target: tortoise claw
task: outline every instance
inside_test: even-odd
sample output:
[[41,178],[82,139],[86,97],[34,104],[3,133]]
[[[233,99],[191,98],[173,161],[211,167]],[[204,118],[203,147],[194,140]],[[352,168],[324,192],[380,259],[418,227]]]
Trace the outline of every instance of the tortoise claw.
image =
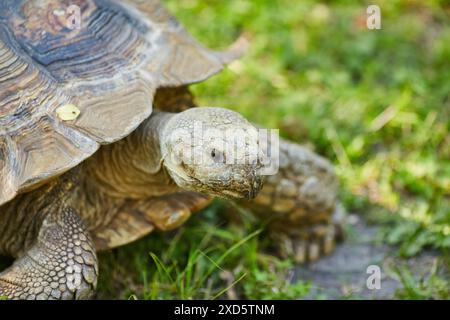
[[[284,258],[290,258],[299,264],[303,264],[313,262],[324,256],[328,255],[334,251],[336,243],[336,234],[334,225],[330,225],[322,228],[313,227],[307,228],[295,235],[292,235],[277,233],[272,234],[279,255]],[[321,232],[316,232],[319,228]]]

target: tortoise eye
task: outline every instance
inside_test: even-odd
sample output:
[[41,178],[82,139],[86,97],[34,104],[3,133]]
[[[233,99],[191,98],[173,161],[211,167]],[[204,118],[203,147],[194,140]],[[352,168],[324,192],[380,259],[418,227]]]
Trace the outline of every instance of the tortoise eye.
[[214,148],[214,149],[211,150],[211,156],[215,163],[224,163],[225,161],[225,157],[224,153]]

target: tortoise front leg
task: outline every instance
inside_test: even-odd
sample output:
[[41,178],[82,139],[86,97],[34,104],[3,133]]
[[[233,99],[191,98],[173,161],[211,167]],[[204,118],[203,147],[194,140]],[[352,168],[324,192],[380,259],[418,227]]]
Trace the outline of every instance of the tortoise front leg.
[[9,299],[85,299],[90,297],[96,288],[98,271],[96,254],[90,237],[82,221],[76,211],[71,208],[66,208],[47,216],[42,225],[36,243],[9,268],[0,274],[0,297],[5,296]]
[[329,254],[334,248],[335,241],[341,234],[339,224],[335,221],[337,209],[337,180],[334,174],[332,166],[328,161],[302,146],[280,139],[280,171],[275,175],[267,177],[263,188],[259,194],[253,201],[241,203],[263,219],[269,221],[270,232],[282,256],[291,256],[299,263],[303,263],[316,260],[323,255]]

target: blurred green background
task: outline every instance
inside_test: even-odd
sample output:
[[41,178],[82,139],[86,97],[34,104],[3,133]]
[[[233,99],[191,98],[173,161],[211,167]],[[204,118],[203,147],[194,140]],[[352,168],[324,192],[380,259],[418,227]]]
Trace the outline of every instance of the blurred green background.
[[[393,0],[377,1],[327,1],[267,0],[249,1],[165,0],[165,4],[192,34],[207,46],[219,49],[224,48],[243,33],[251,40],[251,49],[244,59],[232,64],[218,76],[192,87],[200,104],[225,107],[237,110],[253,121],[270,128],[280,128],[282,135],[296,142],[309,145],[334,163],[341,182],[341,199],[347,211],[358,214],[371,223],[381,226],[380,237],[384,243],[395,245],[400,257],[419,255],[423,250],[436,249],[447,264],[450,240],[450,4],[446,1]],[[212,298],[289,299],[302,298],[312,284],[302,281],[289,285],[292,262],[281,260],[270,254],[261,225],[244,212],[244,226],[229,224],[221,212],[238,209],[219,201],[209,209],[195,217],[178,231],[164,234],[154,234],[143,240],[102,256],[102,275],[99,297],[151,299],[164,298]],[[404,284],[410,288],[397,296],[404,298],[449,298],[448,277],[421,283]],[[368,30],[366,26],[366,7],[371,4],[379,4],[382,14],[382,30]]]

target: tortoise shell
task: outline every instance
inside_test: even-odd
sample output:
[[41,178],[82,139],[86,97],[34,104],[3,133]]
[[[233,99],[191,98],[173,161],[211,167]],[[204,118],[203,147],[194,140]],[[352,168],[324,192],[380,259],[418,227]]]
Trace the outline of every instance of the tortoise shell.
[[216,52],[206,49],[193,39],[173,17],[156,1],[72,0],[2,0],[0,4],[0,205],[12,199],[19,193],[26,192],[71,169],[95,152],[101,144],[112,143],[126,136],[151,114],[154,93],[158,87],[172,87],[201,81],[220,71],[224,64],[238,57],[244,48],[240,40],[226,52]]

